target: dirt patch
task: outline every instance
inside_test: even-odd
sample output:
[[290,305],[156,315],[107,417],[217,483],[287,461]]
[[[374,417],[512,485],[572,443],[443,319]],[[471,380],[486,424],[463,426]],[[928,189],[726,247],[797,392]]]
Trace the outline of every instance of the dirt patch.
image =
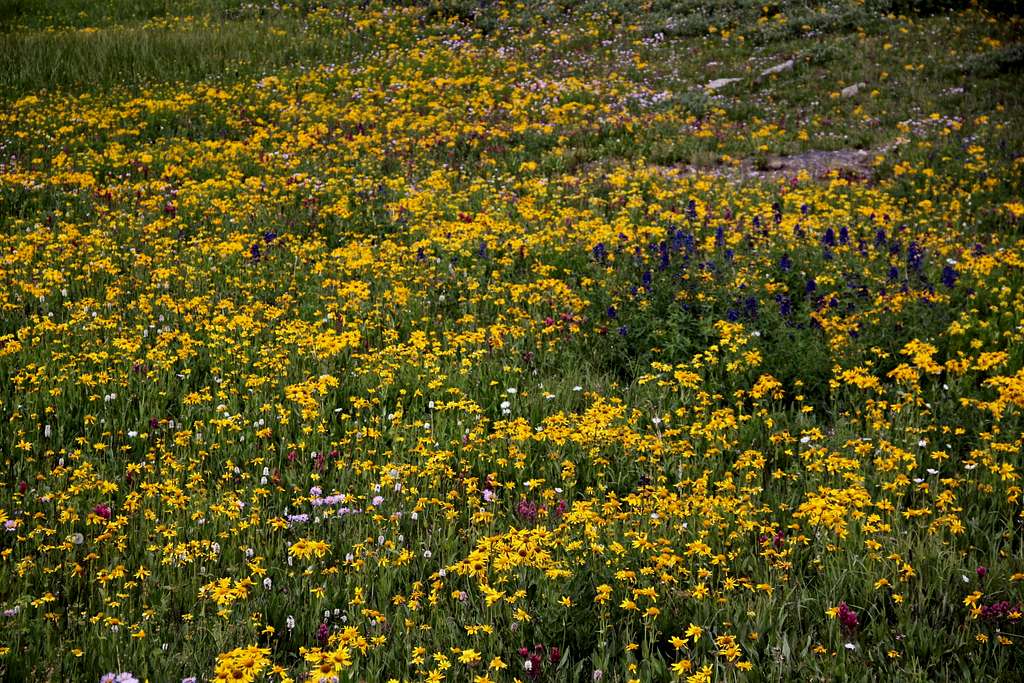
[[844,149],[827,151],[813,150],[787,156],[774,155],[742,159],[736,164],[703,167],[688,165],[671,166],[674,171],[684,175],[709,175],[742,179],[761,179],[794,178],[804,171],[814,179],[822,180],[830,178],[834,170],[839,177],[852,181],[869,181],[872,177],[875,157],[890,150],[891,146],[869,149]]

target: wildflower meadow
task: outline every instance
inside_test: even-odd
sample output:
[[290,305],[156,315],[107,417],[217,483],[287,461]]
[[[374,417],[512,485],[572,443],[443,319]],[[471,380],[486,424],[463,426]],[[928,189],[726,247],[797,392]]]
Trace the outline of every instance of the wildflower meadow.
[[0,21],[0,680],[37,683],[464,682],[1024,681],[1024,12],[1018,2],[918,0],[404,0],[96,0],[2,0]]

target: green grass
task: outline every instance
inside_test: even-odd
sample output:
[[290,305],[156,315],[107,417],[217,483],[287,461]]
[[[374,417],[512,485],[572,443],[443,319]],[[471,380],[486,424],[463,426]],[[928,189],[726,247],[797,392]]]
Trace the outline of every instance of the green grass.
[[284,16],[270,20],[245,19],[223,22],[202,22],[168,26],[114,26],[91,30],[30,31],[0,34],[0,91],[10,94],[21,94],[43,90],[85,92],[129,86],[134,89],[165,82],[206,80],[216,83],[263,74],[285,66],[344,60],[348,52],[347,46],[332,38],[330,33],[311,28],[303,18]]
[[275,3],[246,3],[233,0],[105,0],[99,3],[88,0],[1,0],[0,5],[0,29],[7,31],[32,29],[103,27],[119,24],[157,19],[193,16],[204,16],[224,20],[247,15],[260,16],[277,13],[274,9]]

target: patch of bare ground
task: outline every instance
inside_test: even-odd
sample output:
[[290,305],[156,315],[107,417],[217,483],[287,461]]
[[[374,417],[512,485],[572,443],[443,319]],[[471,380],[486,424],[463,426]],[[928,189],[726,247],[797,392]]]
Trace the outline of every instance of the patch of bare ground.
[[686,176],[707,175],[737,179],[759,179],[770,180],[782,178],[794,178],[805,172],[814,180],[826,180],[833,177],[833,171],[841,178],[856,182],[871,182],[876,157],[888,151],[893,146],[887,145],[883,147],[868,149],[811,150],[787,156],[773,155],[745,158],[713,166],[701,166],[682,164],[664,168],[676,174]]

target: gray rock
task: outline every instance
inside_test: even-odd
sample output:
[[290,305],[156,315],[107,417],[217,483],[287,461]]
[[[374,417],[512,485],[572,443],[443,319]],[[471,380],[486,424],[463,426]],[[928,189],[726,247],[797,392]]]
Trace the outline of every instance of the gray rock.
[[866,87],[865,83],[861,82],[853,85],[848,86],[844,88],[840,91],[841,96],[847,98],[857,95],[861,88]]
[[795,63],[793,59],[790,59],[786,61],[762,71],[760,76],[767,76],[773,74],[777,74],[794,68]]
[[708,82],[704,87],[711,90],[716,90],[735,82],[742,80],[741,78],[720,78]]

